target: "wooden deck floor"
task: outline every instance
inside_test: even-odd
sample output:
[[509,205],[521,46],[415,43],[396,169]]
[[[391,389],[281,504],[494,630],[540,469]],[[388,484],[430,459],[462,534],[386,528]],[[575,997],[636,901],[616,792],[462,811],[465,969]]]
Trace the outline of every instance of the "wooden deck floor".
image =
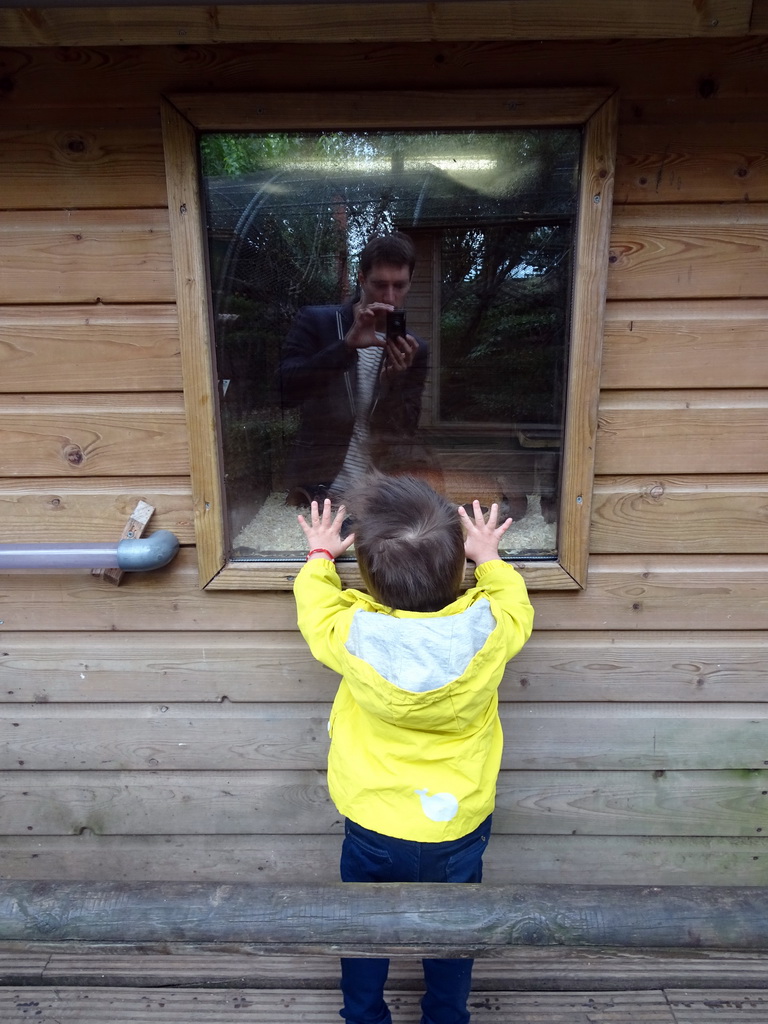
[[[217,953],[174,955],[105,953],[100,955],[45,952],[0,953],[0,1023],[7,1024],[255,1024],[338,1024],[337,959],[330,957],[260,957]],[[768,954],[719,954],[703,951],[661,956],[657,953],[546,949],[516,950],[499,960],[478,960],[475,969],[475,985],[471,1002],[472,1024],[768,1024]],[[420,971],[419,962],[393,961],[388,999],[395,1024],[419,1024]]]
[[[7,1024],[34,1022],[45,1024],[164,1024],[304,1024],[339,1024],[338,999],[334,993],[287,990],[246,990],[32,987],[3,990],[0,994],[0,1018]],[[768,994],[751,992],[666,990],[658,991],[606,993],[487,993],[472,1000],[472,1024],[651,1024],[721,1024],[768,1021]],[[419,1024],[418,995],[394,992],[389,1001],[395,1024]]]

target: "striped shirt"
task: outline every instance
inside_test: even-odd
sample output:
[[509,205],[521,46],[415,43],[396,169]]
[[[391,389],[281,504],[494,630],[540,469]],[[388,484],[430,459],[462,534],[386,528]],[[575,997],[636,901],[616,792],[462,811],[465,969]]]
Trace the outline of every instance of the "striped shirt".
[[382,349],[377,346],[358,349],[357,356],[355,406],[355,420],[353,430],[343,464],[331,488],[333,493],[343,495],[357,479],[370,470],[370,414],[382,357]]

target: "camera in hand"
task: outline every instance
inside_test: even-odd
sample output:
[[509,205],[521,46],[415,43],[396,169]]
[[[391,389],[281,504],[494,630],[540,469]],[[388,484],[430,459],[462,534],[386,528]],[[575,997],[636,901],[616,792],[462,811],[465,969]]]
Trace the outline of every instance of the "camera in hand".
[[386,313],[386,339],[393,340],[398,337],[406,337],[406,313],[404,309],[397,309]]

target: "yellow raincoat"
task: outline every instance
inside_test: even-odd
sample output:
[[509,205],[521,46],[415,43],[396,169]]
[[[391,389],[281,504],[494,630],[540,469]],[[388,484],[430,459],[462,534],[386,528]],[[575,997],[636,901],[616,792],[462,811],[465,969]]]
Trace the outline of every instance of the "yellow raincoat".
[[506,664],[523,646],[532,632],[533,613],[522,578],[512,566],[497,559],[476,567],[477,585],[439,612],[425,613],[389,609],[356,589],[343,590],[333,561],[313,558],[299,572],[294,587],[300,629],[315,658],[342,676],[329,721],[328,783],[331,797],[339,812],[364,827],[395,838],[434,843],[459,838],[474,830],[493,810],[503,741],[496,694]]

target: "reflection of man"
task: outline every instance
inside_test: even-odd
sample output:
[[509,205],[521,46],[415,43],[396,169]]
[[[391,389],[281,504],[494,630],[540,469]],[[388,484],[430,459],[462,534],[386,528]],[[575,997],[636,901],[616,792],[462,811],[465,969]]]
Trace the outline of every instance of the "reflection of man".
[[301,407],[299,433],[287,466],[288,504],[301,504],[327,493],[341,495],[355,478],[381,463],[389,445],[408,445],[417,428],[427,368],[427,344],[409,334],[386,338],[386,313],[404,306],[410,288],[416,253],[408,236],[395,233],[371,239],[360,256],[357,299],[342,306],[313,306],[301,308],[288,333],[281,358],[280,381],[283,408]]

